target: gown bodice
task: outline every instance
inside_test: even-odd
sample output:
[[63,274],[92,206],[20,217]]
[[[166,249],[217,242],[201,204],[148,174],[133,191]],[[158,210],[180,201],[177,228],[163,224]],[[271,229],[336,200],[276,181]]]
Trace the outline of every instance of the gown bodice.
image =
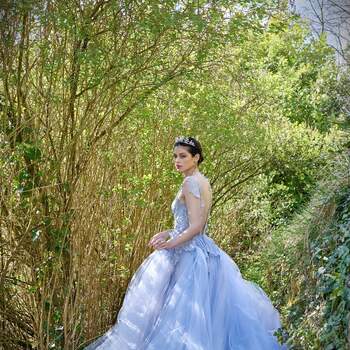
[[[192,176],[188,176],[184,181],[181,186],[176,196],[171,205],[172,210],[174,218],[174,230],[179,233],[186,229],[189,225],[189,220],[187,207],[185,203],[181,201],[179,197],[181,190],[186,180],[188,183],[190,192],[194,194],[194,196],[200,199],[200,205],[202,209],[204,206],[203,200],[201,194],[199,185],[196,179]],[[203,234],[207,233],[207,229],[208,217],[205,224],[203,230],[198,234]],[[209,217],[210,211],[209,211],[207,216]]]
[[[182,188],[187,181],[188,185],[188,190],[196,197],[200,199],[200,205],[202,209],[204,206],[203,199],[201,194],[200,187],[195,177],[191,175],[185,178],[171,205],[174,221],[174,226],[170,233],[171,238],[175,237],[182,233],[189,225],[189,219],[188,210],[185,202],[182,202],[179,197]],[[197,234],[191,239],[187,241],[180,246],[174,248],[175,254],[183,251],[184,250],[192,250],[199,248],[203,250],[206,254],[219,255],[219,250],[214,242],[208,235],[208,221],[210,214],[210,208],[209,208],[207,216],[206,222],[202,231]]]

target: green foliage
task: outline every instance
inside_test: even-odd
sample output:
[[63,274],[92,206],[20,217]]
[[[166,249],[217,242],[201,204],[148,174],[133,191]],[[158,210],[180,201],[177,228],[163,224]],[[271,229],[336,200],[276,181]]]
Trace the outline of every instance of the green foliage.
[[310,250],[312,257],[312,262],[317,269],[316,276],[316,303],[323,304],[322,316],[325,321],[318,333],[319,340],[322,346],[326,349],[346,349],[349,337],[350,287],[350,186],[340,188],[328,201],[334,201],[336,209],[333,215],[332,221],[325,231],[310,242]]
[[297,20],[292,18],[285,18],[282,14],[273,17],[269,23],[266,31],[260,37],[255,35],[250,37],[243,45],[238,58],[242,72],[249,76],[252,83],[257,87],[259,92],[265,95],[269,99],[274,96],[279,96],[278,106],[281,114],[296,123],[304,123],[321,131],[327,131],[339,116],[341,106],[339,102],[337,89],[338,85],[338,70],[334,61],[334,52],[326,43],[325,37],[321,37],[320,40],[313,40],[310,36],[308,28]]
[[328,134],[324,135],[313,129],[307,128],[305,124],[295,124],[288,126],[283,124],[282,129],[278,134],[279,143],[271,156],[270,164],[264,173],[266,180],[266,188],[263,195],[266,196],[271,204],[270,213],[270,222],[273,227],[287,223],[292,214],[310,199],[310,196],[316,186],[318,178],[322,175],[322,171],[328,164],[333,155],[341,145],[344,139],[344,135],[335,128],[331,129]]
[[274,299],[276,305],[280,305],[284,320],[284,325],[288,334],[288,341],[292,349],[347,349],[349,336],[350,287],[349,283],[350,261],[350,215],[349,156],[345,153],[336,157],[336,161],[330,163],[324,168],[323,179],[318,184],[310,200],[299,213],[294,215],[292,220],[288,225],[282,226],[272,232],[271,236],[262,243],[257,254],[248,260],[244,274],[260,283]]

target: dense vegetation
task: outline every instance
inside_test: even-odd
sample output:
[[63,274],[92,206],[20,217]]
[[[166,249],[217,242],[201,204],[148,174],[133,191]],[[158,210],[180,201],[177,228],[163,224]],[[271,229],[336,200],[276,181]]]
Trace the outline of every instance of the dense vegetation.
[[256,278],[259,283],[269,290],[274,297],[276,304],[281,304],[286,321],[284,332],[288,334],[288,342],[296,349],[347,349],[349,342],[350,274],[350,218],[349,214],[350,206],[350,155],[348,151],[337,155],[324,173],[312,195],[311,200],[296,213],[287,225],[282,225],[271,234],[261,245],[257,253],[248,257],[245,274],[251,278]]
[[283,337],[295,349],[346,349],[349,344],[350,273],[348,99],[349,84],[348,71],[339,69],[324,35],[314,40],[305,24],[274,0],[197,2],[159,1],[28,1],[4,1],[0,10],[1,69],[0,92],[1,211],[0,232],[0,349],[77,349],[105,330],[114,322],[129,280],[140,262],[151,252],[146,243],[154,233],[172,226],[170,204],[182,178],[173,169],[171,147],[176,135],[193,135],[203,143],[205,158],[201,170],[211,181],[215,198],[208,231],[219,245],[229,253],[241,268],[244,276],[257,282],[266,290],[283,316]]

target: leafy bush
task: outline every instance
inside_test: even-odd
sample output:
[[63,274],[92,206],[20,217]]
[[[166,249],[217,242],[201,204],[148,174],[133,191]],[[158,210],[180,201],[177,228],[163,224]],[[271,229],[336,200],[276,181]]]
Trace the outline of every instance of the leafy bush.
[[329,166],[324,174],[324,179],[318,185],[310,201],[299,213],[295,214],[290,224],[276,229],[262,245],[259,253],[251,257],[244,275],[260,283],[272,297],[275,304],[281,309],[290,344],[292,349],[347,349],[349,345],[350,278],[350,155],[346,153],[338,156],[336,160]]

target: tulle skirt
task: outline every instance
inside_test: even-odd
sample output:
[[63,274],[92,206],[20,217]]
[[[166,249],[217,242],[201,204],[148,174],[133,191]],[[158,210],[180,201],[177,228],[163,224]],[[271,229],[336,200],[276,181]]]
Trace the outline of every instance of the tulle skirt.
[[182,248],[155,250],[142,263],[131,279],[115,324],[102,336],[84,349],[89,350],[196,350],[287,350],[287,345],[280,345],[273,334],[280,326],[279,314],[264,291],[256,284],[243,278],[235,262],[206,235],[201,233],[190,246]]

